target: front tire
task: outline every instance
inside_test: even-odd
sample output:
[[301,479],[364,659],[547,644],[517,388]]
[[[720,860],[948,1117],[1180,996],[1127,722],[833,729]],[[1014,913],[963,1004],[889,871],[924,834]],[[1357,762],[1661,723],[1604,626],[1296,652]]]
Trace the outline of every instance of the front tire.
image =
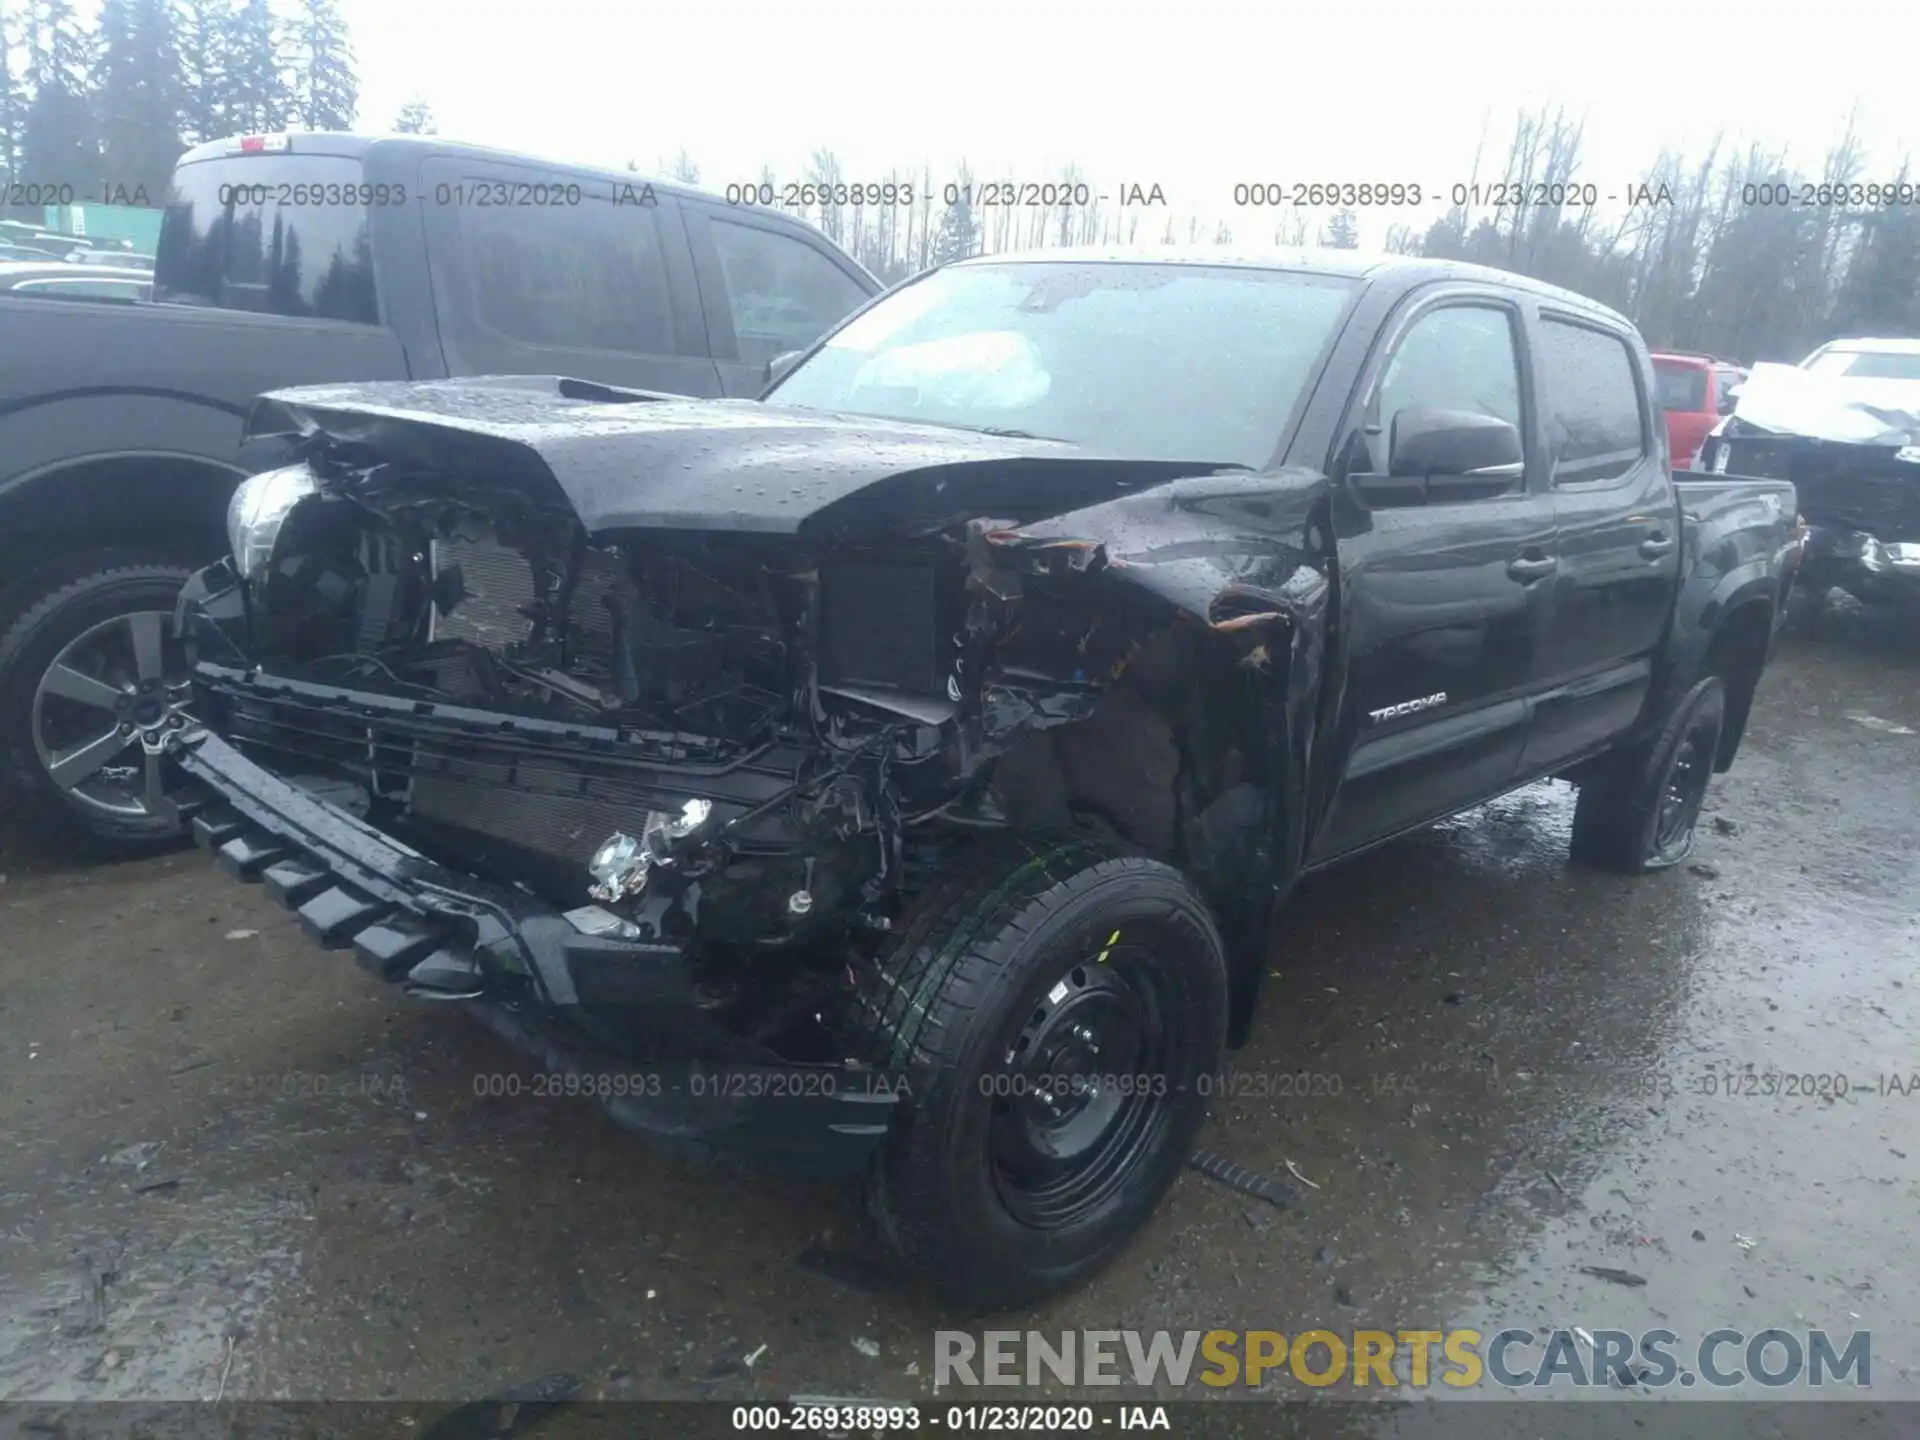
[[1077,1285],[1114,1257],[1150,1216],[1192,1152],[1206,1109],[1205,1076],[1216,1068],[1227,1031],[1227,969],[1221,940],[1204,901],[1181,873],[1152,859],[1116,856],[1098,844],[1074,843],[988,852],[924,897],[866,978],[861,1005],[872,1058],[905,1076],[903,1112],[865,1180],[867,1208],[892,1254],[954,1302],[987,1310],[1012,1308]]
[[1720,676],[1708,676],[1683,695],[1661,730],[1651,739],[1604,759],[1580,786],[1573,826],[1572,855],[1577,860],[1620,873],[1637,874],[1678,866],[1691,853],[1702,800],[1711,777],[1725,717],[1726,689]]
[[162,757],[143,745],[142,733],[157,735],[178,711],[186,693],[184,655],[170,633],[174,603],[190,572],[183,566],[125,554],[77,559],[34,580],[26,605],[0,635],[0,751],[7,763],[7,789],[31,822],[83,847],[121,854],[155,848],[177,839],[179,828],[160,798],[165,782]]

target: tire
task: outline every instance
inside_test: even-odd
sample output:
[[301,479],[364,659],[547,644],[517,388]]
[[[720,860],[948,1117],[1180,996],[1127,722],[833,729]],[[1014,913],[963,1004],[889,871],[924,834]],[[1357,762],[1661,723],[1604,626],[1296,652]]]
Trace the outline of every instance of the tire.
[[[138,726],[163,723],[182,695],[183,662],[166,622],[155,629],[151,616],[170,613],[190,570],[163,559],[122,554],[81,557],[35,578],[15,595],[22,608],[0,634],[0,747],[9,802],[41,830],[81,847],[118,855],[164,847],[177,839],[180,829],[164,808],[151,800],[165,782],[161,760],[143,753]],[[74,779],[96,757],[102,765]],[[68,762],[58,779],[50,766]]]
[[866,1210],[893,1256],[953,1302],[988,1311],[1018,1306],[1074,1286],[1112,1259],[1148,1219],[1189,1158],[1206,1113],[1205,1075],[1218,1065],[1227,1024],[1227,967],[1219,934],[1202,898],[1180,872],[1150,859],[1117,856],[1104,844],[1074,843],[985,849],[919,900],[863,980],[860,1021],[870,1056],[906,1080],[902,1112],[863,1181]]
[[1708,676],[1686,692],[1654,738],[1604,759],[1580,787],[1573,826],[1572,852],[1574,859],[1619,873],[1639,874],[1678,866],[1691,852],[1701,803],[1712,774],[1725,715],[1726,689],[1720,676]]

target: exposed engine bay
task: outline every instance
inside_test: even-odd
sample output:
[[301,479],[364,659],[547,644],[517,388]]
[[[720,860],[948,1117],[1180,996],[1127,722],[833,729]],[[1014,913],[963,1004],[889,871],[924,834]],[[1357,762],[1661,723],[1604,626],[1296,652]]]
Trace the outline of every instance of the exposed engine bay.
[[[1298,763],[1269,737],[1310,735],[1313,694],[1290,687],[1295,647],[1318,645],[1326,573],[1270,534],[1241,538],[1236,522],[1273,520],[1272,479],[1162,477],[1081,466],[1054,493],[1097,503],[1049,521],[1048,474],[984,465],[965,496],[945,496],[950,476],[888,494],[842,523],[780,532],[652,525],[591,532],[576,497],[498,467],[438,465],[315,431],[300,465],[256,480],[235,505],[272,520],[235,529],[235,563],[202,573],[197,599],[183,606],[202,721],[268,767],[440,861],[567,906],[577,925],[684,949],[707,1005],[732,1013],[728,1027],[790,1052],[796,1016],[827,1034],[848,951],[821,939],[885,932],[920,871],[983,832],[1100,834],[1129,849],[1171,858],[1227,895],[1255,893],[1275,854],[1278,801]],[[1145,512],[1165,525],[1166,558],[1153,564],[1113,553],[1101,537]],[[973,493],[1013,513],[979,513]]]

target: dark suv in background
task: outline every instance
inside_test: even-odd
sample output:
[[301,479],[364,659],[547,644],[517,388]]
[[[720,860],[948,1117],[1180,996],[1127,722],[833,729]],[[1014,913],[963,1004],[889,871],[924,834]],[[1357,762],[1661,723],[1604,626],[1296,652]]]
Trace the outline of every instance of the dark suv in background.
[[241,420],[256,393],[293,384],[494,374],[561,374],[614,385],[711,398],[756,395],[776,354],[802,349],[881,289],[880,282],[816,230],[782,213],[731,206],[691,188],[427,138],[312,134],[245,137],[198,146],[180,159],[163,219],[150,304],[54,303],[30,293],[0,297],[0,747],[11,788],[7,804],[99,841],[137,844],[169,835],[173,826],[155,803],[159,760],[137,744],[140,722],[180,702],[184,672],[165,625],[185,575],[225,549],[228,500],[242,476],[281,462],[278,446],[241,447]]

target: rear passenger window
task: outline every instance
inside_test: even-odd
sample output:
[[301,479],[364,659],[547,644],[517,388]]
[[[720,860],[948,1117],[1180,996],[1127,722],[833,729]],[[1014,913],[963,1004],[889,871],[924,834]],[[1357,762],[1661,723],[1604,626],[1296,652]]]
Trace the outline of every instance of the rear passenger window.
[[588,195],[575,205],[459,204],[459,231],[469,282],[470,313],[498,338],[530,345],[641,354],[674,354],[676,349],[667,270],[660,234],[660,211],[648,205],[619,205]]
[[804,349],[866,300],[866,292],[825,254],[797,239],[767,229],[715,218],[709,226],[725,285],[741,362],[760,365],[785,352]]
[[1556,484],[1604,481],[1622,476],[1645,456],[1645,438],[1633,353],[1622,338],[1602,330],[1549,318],[1543,320],[1540,362],[1553,477]]

